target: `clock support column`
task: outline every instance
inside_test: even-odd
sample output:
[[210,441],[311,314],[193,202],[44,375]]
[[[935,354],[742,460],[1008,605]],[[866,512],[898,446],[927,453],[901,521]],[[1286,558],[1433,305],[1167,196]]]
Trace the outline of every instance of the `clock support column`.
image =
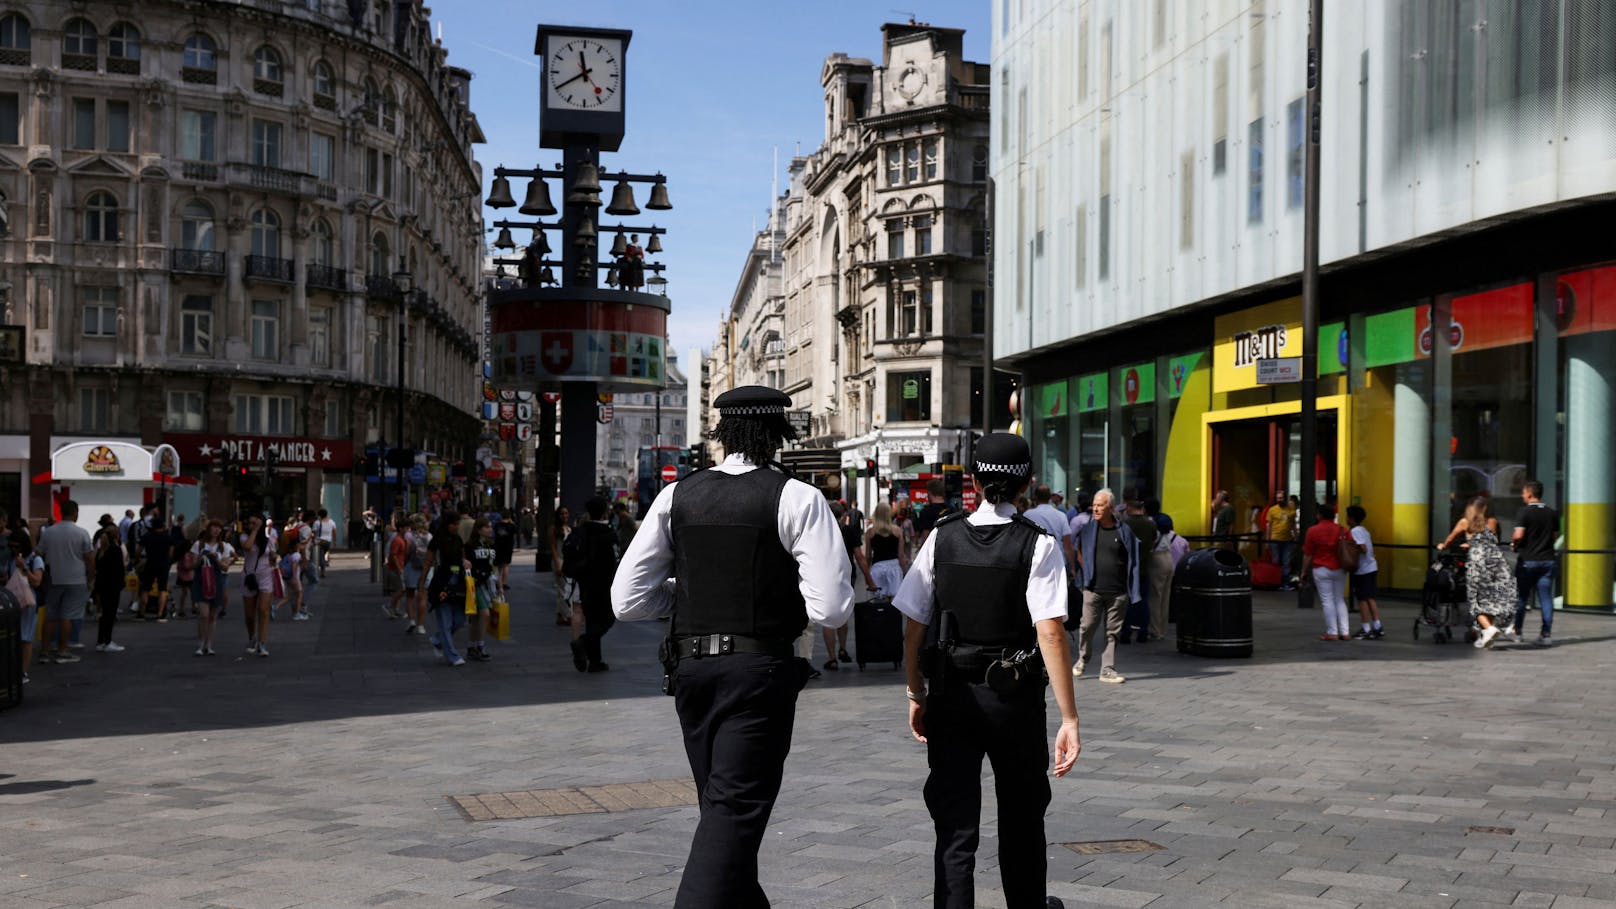
[[[571,381],[562,384],[560,466],[560,501],[571,509],[575,517],[582,515],[584,502],[594,495],[598,424],[597,419],[598,383]],[[568,201],[563,206],[562,256],[564,265],[561,278],[562,288],[588,292],[598,288],[596,261],[598,241],[592,238],[587,245],[578,242],[580,225],[594,222],[596,216],[594,206]],[[580,164],[592,164],[598,171],[599,149],[585,140],[574,138],[563,148],[563,194],[568,197]]]

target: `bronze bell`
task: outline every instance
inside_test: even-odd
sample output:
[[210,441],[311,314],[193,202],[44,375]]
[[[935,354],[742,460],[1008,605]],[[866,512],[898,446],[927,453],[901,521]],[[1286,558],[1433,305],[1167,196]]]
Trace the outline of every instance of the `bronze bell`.
[[514,250],[516,247],[509,228],[507,227],[501,227],[493,244],[496,249]]
[[607,212],[614,215],[629,216],[640,214],[640,210],[635,202],[631,186],[626,180],[619,180],[614,187],[612,203],[606,208]]
[[493,182],[492,190],[486,202],[487,206],[493,208],[510,207],[516,205],[511,194],[508,178],[502,176],[496,176]]
[[645,248],[646,253],[657,253],[662,251],[663,247],[660,241],[658,234],[652,234]]
[[539,277],[539,283],[542,285],[557,283],[553,272],[550,266],[546,266],[542,268]]
[[610,249],[610,254],[615,257],[624,255],[626,251],[626,243],[623,233],[619,230],[615,235],[615,239]]
[[566,199],[566,203],[570,205],[583,205],[593,207],[597,207],[602,204],[598,191],[594,192],[575,191],[569,194]]
[[551,250],[546,238],[545,233],[542,229],[535,229],[533,245],[537,245],[537,250],[540,255],[550,254]]
[[554,215],[558,212],[552,203],[546,181],[540,178],[535,178],[529,182],[526,198],[519,210],[521,214],[532,216],[549,216]]
[[598,194],[602,188],[599,182],[597,167],[591,162],[585,161],[579,163],[575,168],[573,181],[570,188],[571,192],[586,192]]
[[585,219],[580,222],[574,233],[575,245],[584,246],[591,246],[595,244],[597,232],[592,221]]
[[606,285],[616,287],[619,283],[619,273],[618,269],[615,265],[608,269],[605,281]]
[[672,207],[669,201],[665,182],[659,181],[653,185],[646,208],[652,210],[670,210]]

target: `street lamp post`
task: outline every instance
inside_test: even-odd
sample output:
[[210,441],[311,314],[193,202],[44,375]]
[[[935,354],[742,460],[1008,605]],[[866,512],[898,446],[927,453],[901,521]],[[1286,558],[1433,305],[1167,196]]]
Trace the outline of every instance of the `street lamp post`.
[[[405,383],[405,357],[408,296],[413,287],[413,274],[409,271],[404,257],[400,256],[398,269],[392,277],[399,296],[399,320],[397,358],[397,407],[398,450],[406,450],[405,431],[406,388]],[[405,469],[402,455],[396,462],[397,491],[403,508],[407,510],[407,495],[405,491]]]

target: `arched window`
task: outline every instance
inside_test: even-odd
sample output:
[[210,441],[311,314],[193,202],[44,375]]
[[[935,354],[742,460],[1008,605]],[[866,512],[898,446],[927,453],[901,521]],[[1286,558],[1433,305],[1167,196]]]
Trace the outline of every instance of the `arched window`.
[[107,66],[109,71],[130,74],[139,74],[140,34],[136,27],[128,23],[121,22],[113,25],[108,34]]
[[214,251],[214,211],[204,200],[194,200],[183,206],[181,214],[181,247],[188,250]]
[[66,23],[63,33],[62,58],[62,68],[95,71],[97,62],[98,50],[98,36],[95,26],[84,18],[74,18]]
[[28,20],[16,13],[8,13],[0,17],[0,63],[19,65],[27,65],[31,59],[31,29]]
[[280,219],[272,209],[260,208],[254,212],[251,218],[251,255],[280,259]]
[[312,91],[316,104],[320,106],[329,108],[334,107],[336,91],[336,81],[332,68],[324,60],[319,60],[314,63],[311,71]]
[[201,33],[196,33],[186,40],[184,47],[183,66],[188,69],[217,71],[217,46],[211,38]]
[[379,111],[382,101],[380,90],[374,79],[367,77],[364,81],[364,102],[363,113],[365,121],[373,126],[378,124]]
[[84,211],[84,240],[90,242],[116,242],[119,238],[119,211],[117,201],[113,195],[105,191],[95,191],[87,198]]
[[388,86],[383,93],[381,105],[381,127],[388,132],[392,132],[396,129],[397,107],[397,96],[392,86]]
[[372,238],[369,274],[373,277],[390,277],[390,248],[385,234],[378,232]]
[[324,267],[331,267],[334,257],[334,236],[330,224],[324,219],[316,219],[312,225],[311,238],[311,251],[313,264]]
[[284,75],[281,55],[272,47],[265,45],[259,47],[254,53],[254,90],[264,94],[281,95],[284,84]]

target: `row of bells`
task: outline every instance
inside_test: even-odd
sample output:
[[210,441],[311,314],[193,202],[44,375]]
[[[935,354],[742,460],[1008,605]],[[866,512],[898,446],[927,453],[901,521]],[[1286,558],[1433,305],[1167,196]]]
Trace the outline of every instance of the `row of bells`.
[[[598,234],[592,222],[586,220],[580,223],[575,233],[575,245],[592,246]],[[502,227],[492,245],[497,249],[515,250],[516,246],[509,227]],[[619,229],[609,253],[614,256],[621,256],[626,253],[627,245],[624,237],[625,231]],[[538,252],[542,255],[550,253],[551,249],[542,230],[535,230],[535,239],[538,245]],[[658,234],[652,234],[644,251],[655,254],[664,250]]]
[[[597,207],[601,205],[598,171],[594,163],[584,162],[578,165],[567,203]],[[529,184],[525,200],[518,210],[521,214],[533,216],[554,216],[558,212],[550,198],[547,182],[540,178],[534,178]],[[618,180],[614,186],[612,202],[605,208],[607,213],[615,215],[636,215],[641,211],[633,196],[632,188],[626,180]],[[516,204],[511,192],[509,180],[503,176],[496,176],[486,204],[492,208],[510,207]],[[656,182],[652,187],[649,199],[645,207],[650,210],[671,210],[665,182]]]

